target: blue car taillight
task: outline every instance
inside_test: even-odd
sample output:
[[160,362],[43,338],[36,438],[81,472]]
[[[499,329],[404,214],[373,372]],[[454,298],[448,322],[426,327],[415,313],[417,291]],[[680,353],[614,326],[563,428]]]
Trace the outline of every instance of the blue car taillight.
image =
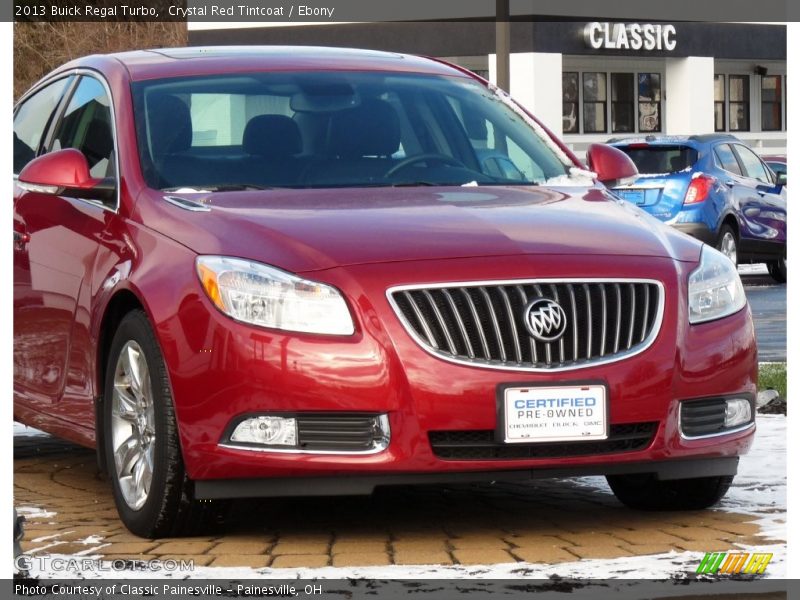
[[684,200],[684,205],[691,204],[696,204],[705,201],[713,187],[715,183],[715,178],[705,175],[700,175],[693,178],[687,190]]

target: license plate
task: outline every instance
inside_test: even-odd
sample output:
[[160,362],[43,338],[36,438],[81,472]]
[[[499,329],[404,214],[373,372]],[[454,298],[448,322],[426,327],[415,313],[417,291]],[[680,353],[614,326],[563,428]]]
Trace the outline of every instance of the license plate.
[[607,407],[606,388],[602,385],[588,385],[540,387],[517,387],[505,389],[503,395],[503,435],[506,443],[526,443],[607,439]]
[[617,190],[621,198],[627,201],[637,204],[644,204],[645,198],[644,190]]

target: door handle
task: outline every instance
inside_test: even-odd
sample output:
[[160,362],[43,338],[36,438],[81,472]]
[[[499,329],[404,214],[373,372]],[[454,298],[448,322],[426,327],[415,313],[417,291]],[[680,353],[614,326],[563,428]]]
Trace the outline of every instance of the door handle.
[[733,188],[736,184],[735,182],[731,180],[727,180],[726,182],[725,180],[725,185],[731,188]]
[[26,246],[30,241],[30,235],[24,232],[16,231],[16,229],[13,233],[14,249],[20,251],[24,251]]

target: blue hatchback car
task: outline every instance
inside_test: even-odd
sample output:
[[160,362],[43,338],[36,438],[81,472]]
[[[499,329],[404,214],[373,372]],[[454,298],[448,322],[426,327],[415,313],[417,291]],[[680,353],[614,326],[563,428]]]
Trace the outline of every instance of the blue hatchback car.
[[648,136],[644,138],[609,140],[611,144],[626,153],[637,166],[640,176],[633,182],[615,187],[614,191],[621,198],[637,205],[659,219],[723,252],[735,263],[764,262],[775,281],[786,281],[786,176],[776,174],[749,148],[734,136],[725,134],[687,136]]

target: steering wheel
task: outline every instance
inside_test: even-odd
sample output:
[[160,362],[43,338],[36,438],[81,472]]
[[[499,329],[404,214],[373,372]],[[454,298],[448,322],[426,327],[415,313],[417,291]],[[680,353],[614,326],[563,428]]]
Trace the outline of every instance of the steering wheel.
[[430,161],[452,166],[456,167],[467,168],[465,164],[457,159],[443,154],[433,153],[423,153],[406,158],[392,167],[384,174],[384,178],[388,178],[409,167],[417,163]]

